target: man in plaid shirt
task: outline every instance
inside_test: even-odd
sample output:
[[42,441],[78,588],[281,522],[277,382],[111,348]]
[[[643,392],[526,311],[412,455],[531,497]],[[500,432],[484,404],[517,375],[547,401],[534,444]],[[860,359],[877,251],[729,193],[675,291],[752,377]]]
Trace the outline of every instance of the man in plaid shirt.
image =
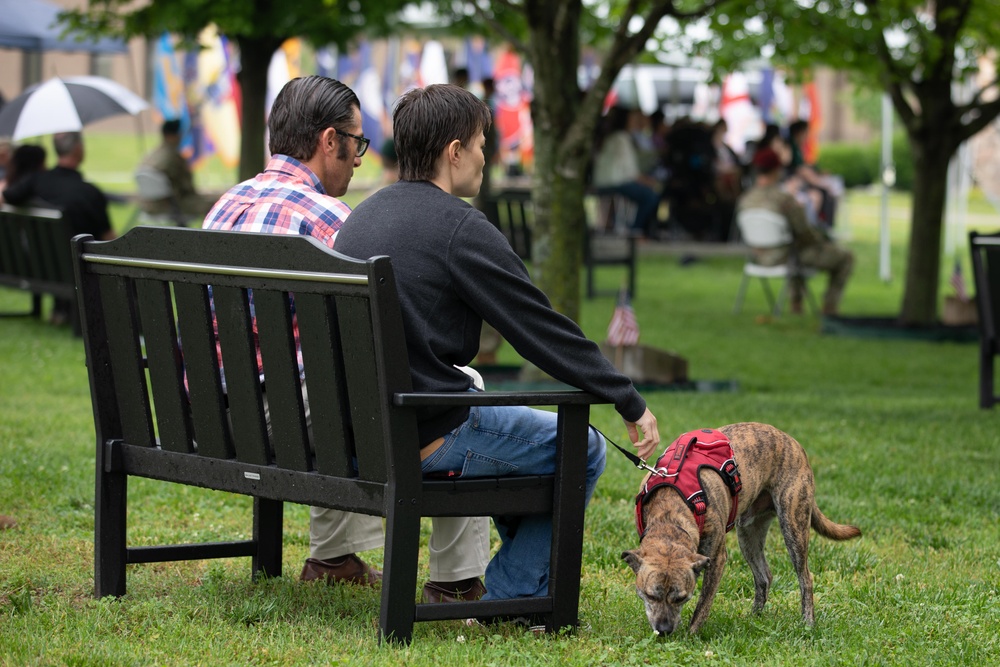
[[[212,208],[202,226],[207,229],[264,233],[309,235],[333,249],[336,234],[352,210],[336,197],[343,196],[370,143],[362,134],[360,103],[353,90],[338,81],[320,75],[294,79],[286,84],[275,100],[268,119],[271,157],[261,175],[232,187]],[[304,581],[323,579],[330,583],[346,582],[373,586],[382,576],[354,553],[384,545],[381,518],[312,506],[310,517],[310,557],[306,561],[300,578]],[[487,518],[435,518],[430,544],[430,581],[423,587],[425,601],[450,601],[458,599],[478,599],[485,592],[480,581],[489,559],[489,523]],[[303,396],[308,420],[308,397],[304,388]]]

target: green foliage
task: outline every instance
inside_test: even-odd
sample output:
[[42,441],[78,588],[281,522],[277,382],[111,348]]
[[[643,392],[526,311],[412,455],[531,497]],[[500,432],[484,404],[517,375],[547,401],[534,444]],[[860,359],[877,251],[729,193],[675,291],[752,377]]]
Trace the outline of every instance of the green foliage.
[[[351,665],[455,667],[474,665],[833,665],[988,665],[1000,654],[1000,577],[998,412],[977,409],[976,343],[931,343],[907,340],[853,338],[819,334],[816,316],[760,317],[767,307],[759,285],[751,285],[742,315],[730,314],[743,263],[740,255],[707,257],[683,266],[670,246],[642,245],[635,309],[643,343],[675,351],[687,358],[693,379],[736,381],[736,392],[645,391],[664,440],[691,429],[745,420],[771,422],[802,441],[815,473],[818,504],[829,517],[861,526],[863,538],[843,544],[812,538],[809,557],[816,593],[816,627],[801,623],[797,585],[778,530],[772,527],[766,547],[774,578],[771,597],[761,615],[752,615],[753,579],[730,535],[729,562],[710,617],[699,636],[653,637],[620,552],[636,545],[632,501],[642,476],[620,455],[609,450],[608,467],[587,510],[580,629],[573,635],[537,636],[506,626],[483,628],[452,622],[418,623],[414,645],[404,648],[376,644],[377,590],[302,584],[295,579],[308,550],[308,509],[286,505],[283,577],[252,583],[248,559],[129,565],[126,597],[93,600],[94,429],[82,348],[68,330],[25,318],[0,318],[0,512],[17,517],[18,528],[0,533],[0,665]],[[136,545],[245,538],[253,528],[249,500],[243,497],[147,480],[130,481],[129,541]],[[878,196],[855,191],[845,200],[837,228],[858,259],[842,307],[851,316],[895,313],[903,286],[878,280]],[[901,268],[908,232],[909,198],[896,194],[890,201],[893,268]],[[612,297],[583,302],[582,327],[593,339],[602,339],[615,304]],[[592,412],[592,423],[623,445],[625,429],[613,410],[603,405]],[[997,212],[978,198],[970,204],[970,216],[985,228],[996,228]],[[0,288],[0,311],[21,309],[29,303],[23,292]],[[121,170],[91,151],[88,166],[94,175]],[[598,275],[600,288],[615,287],[622,277],[610,269]],[[500,362],[517,362],[516,354],[504,345]],[[427,576],[425,525],[420,579]],[[376,549],[364,555],[378,565],[384,554]]]
[[244,38],[273,38],[279,44],[286,38],[303,37],[318,45],[333,43],[342,45],[363,30],[375,35],[388,29],[400,9],[408,3],[404,0],[383,0],[377,3],[335,2],[328,0],[304,0],[292,3],[278,3],[267,0],[165,0],[137,5],[127,0],[91,0],[85,9],[66,11],[62,16],[68,25],[100,34],[138,35],[153,36],[165,31],[189,37],[197,35],[200,30],[212,22],[218,26],[220,33],[237,40]]
[[824,144],[821,148],[817,165],[822,171],[841,176],[846,187],[866,186],[878,181],[880,159],[878,146],[871,144],[845,143]]
[[[879,140],[865,144],[851,143],[824,144],[821,149],[817,166],[823,171],[842,176],[846,187],[855,187],[881,183],[881,145]],[[895,189],[910,192],[913,187],[915,172],[909,143],[903,133],[896,133],[893,138],[892,158],[896,173]]]

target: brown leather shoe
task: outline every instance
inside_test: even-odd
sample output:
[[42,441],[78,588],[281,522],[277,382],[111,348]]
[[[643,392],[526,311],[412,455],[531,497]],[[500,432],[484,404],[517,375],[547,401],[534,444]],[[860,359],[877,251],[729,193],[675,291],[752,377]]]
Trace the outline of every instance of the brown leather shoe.
[[4,515],[0,515],[0,530],[4,530],[14,528],[17,524],[16,520],[11,517]]
[[324,578],[328,584],[346,583],[359,585],[372,586],[381,581],[382,573],[368,565],[353,553],[335,559],[323,560],[312,558],[307,558],[300,576],[301,581],[306,582]]
[[486,592],[486,588],[479,577],[453,582],[440,582],[428,581],[423,588],[423,601],[427,603],[445,603],[461,601],[470,601],[479,600]]

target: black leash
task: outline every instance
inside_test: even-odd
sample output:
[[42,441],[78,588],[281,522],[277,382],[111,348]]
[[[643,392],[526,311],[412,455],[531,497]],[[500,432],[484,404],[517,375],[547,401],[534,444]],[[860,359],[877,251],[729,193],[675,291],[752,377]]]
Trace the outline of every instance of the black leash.
[[637,468],[641,470],[645,470],[654,474],[660,472],[657,470],[649,466],[640,458],[635,454],[623,448],[596,427],[592,425],[590,426],[607,441],[611,443],[616,448]]

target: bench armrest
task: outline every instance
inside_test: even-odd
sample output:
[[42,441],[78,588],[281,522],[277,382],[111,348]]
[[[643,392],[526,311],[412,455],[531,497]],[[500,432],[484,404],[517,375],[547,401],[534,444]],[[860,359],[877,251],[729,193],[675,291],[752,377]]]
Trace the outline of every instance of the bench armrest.
[[514,392],[496,391],[477,392],[419,393],[394,393],[394,405],[401,407],[446,406],[539,406],[607,404],[609,401],[583,391],[573,390],[567,391]]

